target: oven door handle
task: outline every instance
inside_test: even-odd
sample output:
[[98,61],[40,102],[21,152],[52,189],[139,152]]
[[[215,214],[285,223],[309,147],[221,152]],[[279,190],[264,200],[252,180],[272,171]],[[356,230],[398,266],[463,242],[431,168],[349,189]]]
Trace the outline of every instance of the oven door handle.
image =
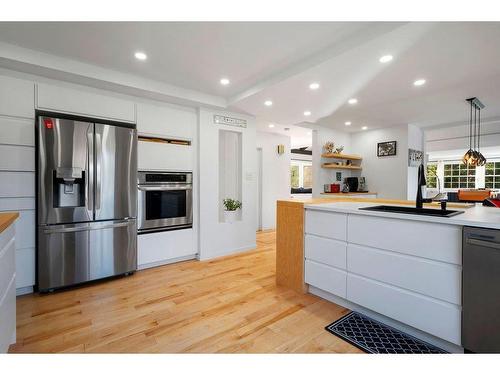
[[192,186],[183,185],[181,186],[173,186],[165,187],[167,186],[158,187],[160,186],[150,187],[142,186],[138,186],[138,190],[143,191],[164,191],[183,190],[192,190]]

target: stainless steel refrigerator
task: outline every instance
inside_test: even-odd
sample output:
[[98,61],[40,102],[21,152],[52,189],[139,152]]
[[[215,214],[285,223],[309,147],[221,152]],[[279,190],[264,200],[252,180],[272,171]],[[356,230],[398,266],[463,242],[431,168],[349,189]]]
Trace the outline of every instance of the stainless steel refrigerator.
[[116,275],[125,274],[135,271],[137,267],[137,136],[135,125],[121,124],[106,124],[60,116],[38,115],[36,123],[37,160],[37,286],[39,291],[48,291],[58,288]]

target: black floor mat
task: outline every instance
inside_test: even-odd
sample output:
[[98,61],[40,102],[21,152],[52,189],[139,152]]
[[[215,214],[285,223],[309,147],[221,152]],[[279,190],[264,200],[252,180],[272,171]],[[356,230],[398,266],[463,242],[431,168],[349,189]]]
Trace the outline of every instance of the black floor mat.
[[349,342],[367,353],[384,354],[437,354],[448,353],[441,349],[409,335],[355,312],[351,312],[324,328],[331,333]]

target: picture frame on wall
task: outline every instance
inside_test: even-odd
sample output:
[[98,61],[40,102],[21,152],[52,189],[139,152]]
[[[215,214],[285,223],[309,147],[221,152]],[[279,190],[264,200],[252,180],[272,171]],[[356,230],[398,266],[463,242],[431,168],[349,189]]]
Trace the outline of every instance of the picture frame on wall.
[[383,142],[377,143],[377,156],[380,157],[395,156],[397,151],[397,142],[395,141],[386,141],[388,142]]

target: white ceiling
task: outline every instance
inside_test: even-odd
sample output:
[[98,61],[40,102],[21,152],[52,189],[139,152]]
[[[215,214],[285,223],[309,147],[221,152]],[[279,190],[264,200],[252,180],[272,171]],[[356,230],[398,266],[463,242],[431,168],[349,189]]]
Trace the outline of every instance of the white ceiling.
[[[497,46],[500,40],[500,23],[372,23],[360,22],[302,23],[298,22],[210,23],[132,23],[128,22],[112,23],[5,23],[0,23],[0,42],[26,48],[171,85],[211,95],[228,107],[256,115],[263,131],[269,122],[277,124],[300,125],[304,120],[347,131],[359,131],[361,127],[376,128],[412,124],[427,126],[467,120],[466,97],[477,96],[485,103],[484,118],[500,117],[500,50]],[[132,54],[140,49],[150,56],[143,62],[137,61]],[[378,60],[384,54],[394,54],[393,62],[381,64]],[[412,83],[416,78],[426,78],[425,86],[414,87]],[[218,83],[221,77],[228,77],[232,83],[225,88]],[[322,86],[316,92],[308,89],[310,82],[318,82]],[[353,107],[345,103],[351,97],[358,97],[359,103]],[[274,102],[271,108],[262,104],[268,98]],[[309,118],[303,115],[305,109],[313,112]],[[353,126],[345,127],[344,121],[351,121]]]

